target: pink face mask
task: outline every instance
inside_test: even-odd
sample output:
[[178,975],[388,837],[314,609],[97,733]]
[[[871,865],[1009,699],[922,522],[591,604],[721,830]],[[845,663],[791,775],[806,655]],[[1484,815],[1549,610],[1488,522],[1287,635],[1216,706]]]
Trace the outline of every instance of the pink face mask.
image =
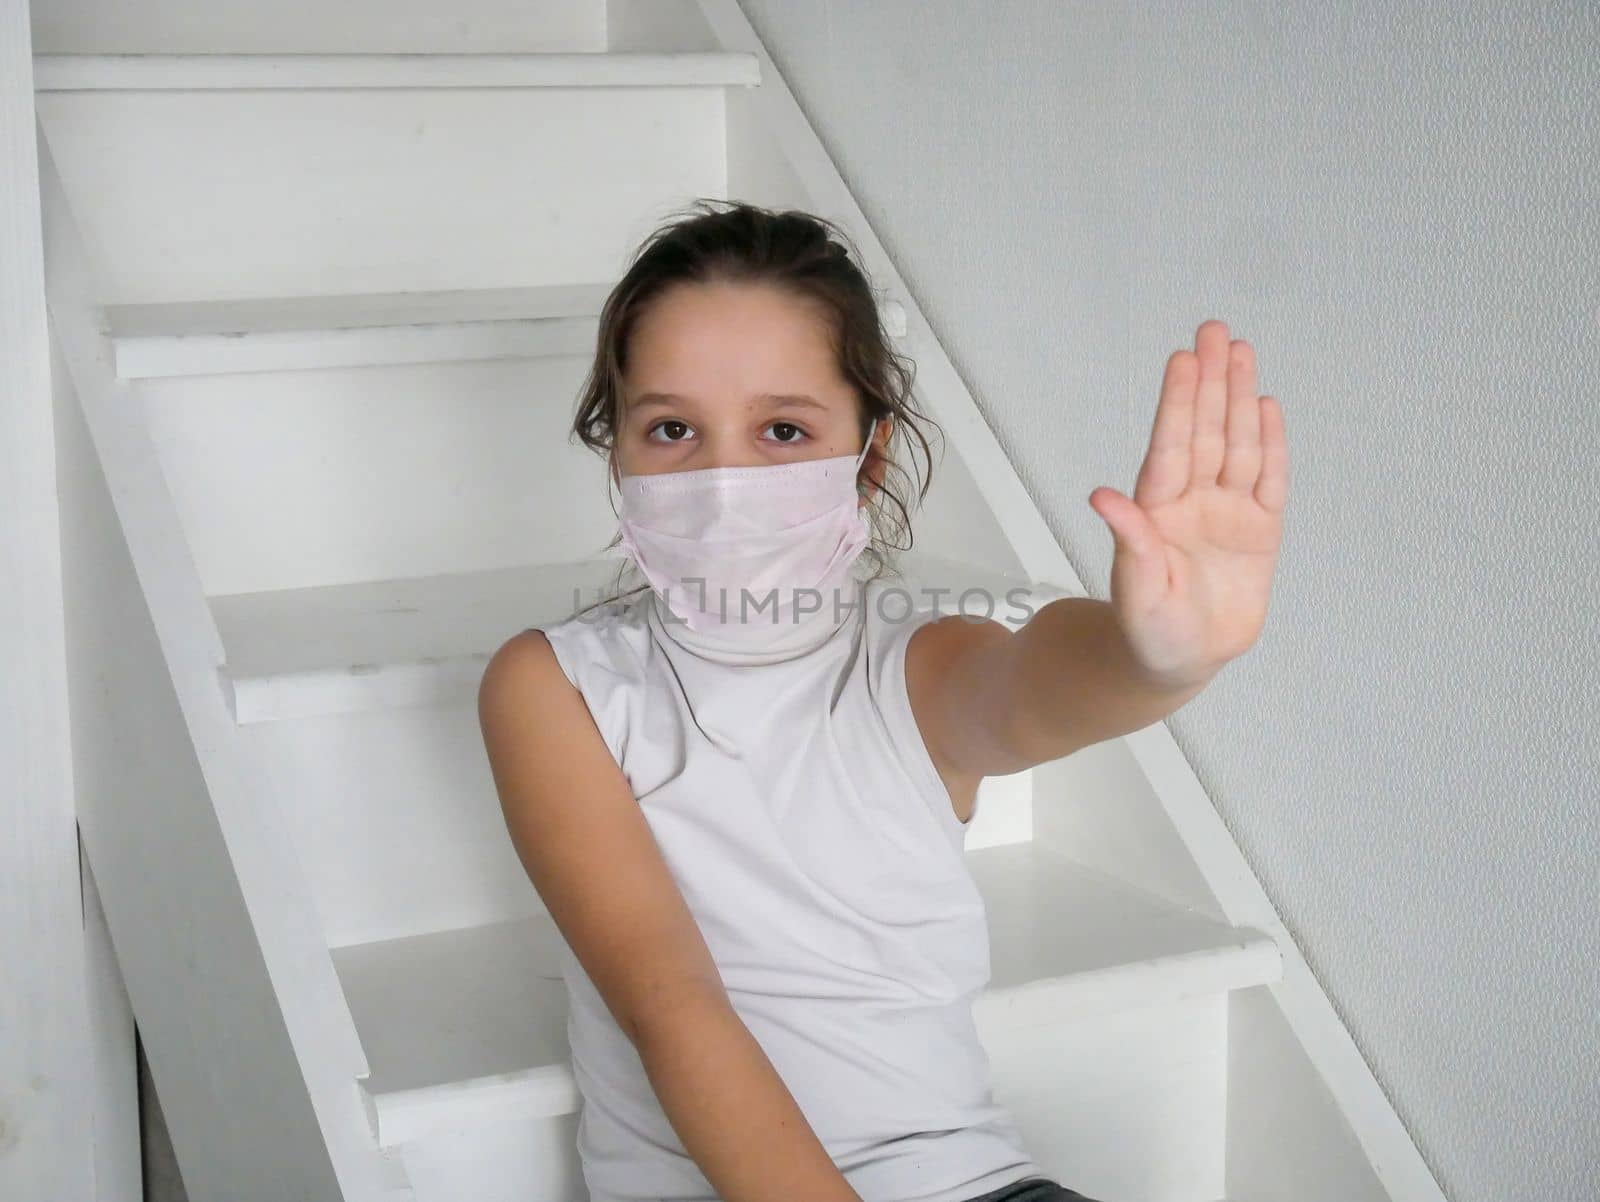
[[852,564],[868,544],[870,532],[864,508],[858,505],[857,473],[868,452],[878,424],[876,420],[860,453],[777,465],[714,468],[621,477],[621,543],[673,613],[695,631],[793,623],[799,615],[830,610]]

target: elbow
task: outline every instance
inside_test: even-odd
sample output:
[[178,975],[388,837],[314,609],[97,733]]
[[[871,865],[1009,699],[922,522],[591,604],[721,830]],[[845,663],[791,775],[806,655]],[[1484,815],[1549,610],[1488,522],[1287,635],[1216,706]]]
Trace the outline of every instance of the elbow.
[[699,984],[679,988],[666,995],[643,1000],[618,1017],[619,1026],[644,1059],[654,1048],[663,1046],[682,1047],[686,1041],[693,1043],[712,1025],[734,1012],[725,990],[719,982],[715,987]]

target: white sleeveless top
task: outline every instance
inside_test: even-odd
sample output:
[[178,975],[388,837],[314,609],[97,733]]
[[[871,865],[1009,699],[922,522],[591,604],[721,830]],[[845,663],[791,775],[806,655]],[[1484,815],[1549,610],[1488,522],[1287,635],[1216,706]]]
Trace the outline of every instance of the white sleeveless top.
[[[683,625],[650,590],[541,627],[633,789],[662,854],[712,953],[732,1004],[781,1076],[816,1134],[864,1202],[959,1202],[1043,1171],[1026,1151],[1010,1116],[992,1097],[988,1062],[973,1022],[971,1004],[991,973],[985,909],[964,857],[964,832],[914,720],[905,686],[904,657],[910,634],[940,612],[913,608],[913,590],[879,580],[863,586],[857,572],[842,615],[830,604],[757,651],[740,649]],[[716,1202],[717,1194],[670,1126],[633,1047],[564,939],[559,945],[570,1002],[568,1029],[573,1069],[582,1100],[576,1143],[592,1202]]]

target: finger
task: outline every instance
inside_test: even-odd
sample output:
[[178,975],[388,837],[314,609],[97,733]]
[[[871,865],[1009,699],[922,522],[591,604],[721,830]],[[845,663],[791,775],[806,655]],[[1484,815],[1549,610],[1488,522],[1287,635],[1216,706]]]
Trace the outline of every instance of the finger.
[[1190,485],[1194,487],[1215,487],[1225,452],[1227,395],[1226,370],[1229,344],[1228,327],[1221,320],[1212,319],[1201,324],[1196,335],[1197,354],[1200,362],[1195,408],[1190,475]]
[[1288,455],[1285,425],[1282,410],[1276,398],[1262,395],[1260,408],[1262,468],[1254,492],[1257,502],[1272,513],[1282,513],[1286,505],[1288,488]]
[[1168,358],[1148,450],[1135,484],[1134,498],[1140,506],[1151,507],[1174,500],[1183,493],[1189,481],[1192,432],[1198,364],[1195,354],[1182,348]]
[[1257,382],[1256,364],[1253,349],[1245,340],[1234,340],[1230,345],[1227,366],[1227,404],[1225,456],[1218,478],[1219,486],[1246,491],[1254,486],[1260,474],[1261,456],[1260,403],[1256,390]]

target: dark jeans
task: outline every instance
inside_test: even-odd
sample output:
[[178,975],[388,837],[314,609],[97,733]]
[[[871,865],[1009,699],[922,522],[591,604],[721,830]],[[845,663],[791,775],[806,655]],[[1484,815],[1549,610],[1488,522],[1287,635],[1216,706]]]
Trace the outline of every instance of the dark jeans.
[[971,1198],[966,1202],[1097,1202],[1092,1199],[1058,1183],[1048,1177],[1027,1177],[993,1191]]

